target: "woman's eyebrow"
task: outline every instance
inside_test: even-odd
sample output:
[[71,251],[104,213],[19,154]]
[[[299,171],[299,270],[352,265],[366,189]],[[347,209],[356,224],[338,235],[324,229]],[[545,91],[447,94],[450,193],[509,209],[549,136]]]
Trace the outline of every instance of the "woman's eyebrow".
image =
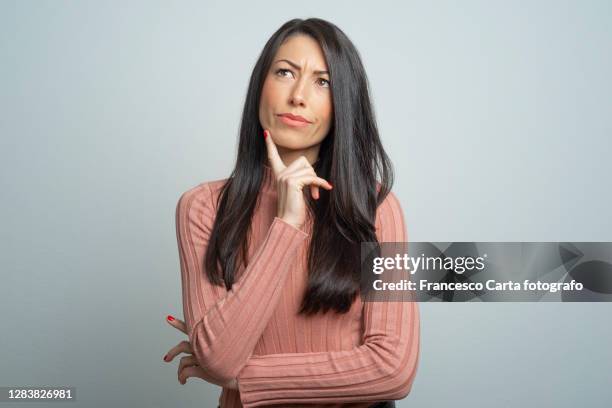
[[[298,70],[301,70],[301,67],[297,64],[287,59],[281,59],[276,61],[277,62],[283,62],[283,61],[287,63],[293,67]],[[329,72],[325,70],[316,70],[318,71],[314,71],[313,73],[318,75],[321,74],[325,74],[329,75]]]

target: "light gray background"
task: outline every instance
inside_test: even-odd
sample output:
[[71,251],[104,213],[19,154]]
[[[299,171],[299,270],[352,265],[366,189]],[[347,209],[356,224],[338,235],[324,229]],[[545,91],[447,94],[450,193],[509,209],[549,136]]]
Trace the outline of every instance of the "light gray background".
[[[201,182],[228,176],[234,159],[240,115],[251,69],[266,40],[283,22],[294,17],[320,16],[339,25],[358,46],[370,79],[380,132],[397,171],[396,191],[404,210],[411,241],[612,241],[611,142],[612,3],[605,1],[519,1],[327,2],[124,2],[1,1],[0,5],[1,259],[1,286],[0,385],[76,385],[79,402],[70,406],[214,407],[221,388],[193,379],[184,387],[176,382],[176,363],[162,363],[162,356],[185,336],[164,323],[166,313],[182,316],[179,261],[174,228],[174,208],[181,193]],[[481,304],[421,304],[422,341],[419,371],[411,393],[398,407],[459,406],[608,407],[612,398],[610,304]]]

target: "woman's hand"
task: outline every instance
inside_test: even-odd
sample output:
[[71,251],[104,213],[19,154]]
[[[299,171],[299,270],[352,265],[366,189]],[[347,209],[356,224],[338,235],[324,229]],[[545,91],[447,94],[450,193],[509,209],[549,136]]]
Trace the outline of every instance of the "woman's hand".
[[312,166],[304,156],[301,156],[288,166],[286,166],[281,159],[269,131],[265,129],[264,133],[269,161],[277,183],[278,197],[278,207],[277,216],[287,222],[299,228],[304,224],[306,216],[306,207],[303,190],[304,186],[310,186],[310,190],[314,199],[319,199],[319,186],[329,190],[333,188],[331,184],[324,179],[317,176]]
[[[208,376],[204,370],[200,367],[198,362],[193,354],[193,350],[189,341],[184,340],[174,347],[164,356],[163,360],[166,362],[172,361],[174,357],[182,352],[189,354],[191,356],[185,356],[181,358],[178,370],[178,379],[179,383],[184,385],[189,377],[196,377],[223,387],[238,390],[237,381],[234,377],[229,383],[222,384]],[[187,334],[186,326],[184,322],[169,315],[166,320],[173,327],[179,330],[185,334]]]

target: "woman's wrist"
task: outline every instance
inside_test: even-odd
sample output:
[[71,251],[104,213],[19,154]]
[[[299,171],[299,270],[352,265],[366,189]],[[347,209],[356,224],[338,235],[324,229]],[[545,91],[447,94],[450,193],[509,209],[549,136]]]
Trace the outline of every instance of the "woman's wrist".
[[298,229],[301,229],[302,225],[299,225],[293,221],[288,219],[282,218],[284,217],[278,217],[286,223],[291,225]]

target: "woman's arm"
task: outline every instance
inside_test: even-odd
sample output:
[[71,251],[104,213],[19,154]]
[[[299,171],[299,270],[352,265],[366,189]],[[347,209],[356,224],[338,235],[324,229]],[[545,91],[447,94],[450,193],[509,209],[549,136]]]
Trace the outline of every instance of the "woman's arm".
[[309,235],[276,216],[265,238],[239,279],[229,292],[223,287],[213,285],[209,282],[203,269],[203,262],[216,212],[213,206],[213,196],[210,184],[203,183],[182,194],[176,206],[176,229],[180,260],[184,316],[188,335],[195,356],[203,370],[211,377],[222,383],[229,383],[244,366],[267,324],[280,298],[281,291],[297,249]]
[[[349,351],[316,352],[312,353],[288,353],[258,356],[252,356],[237,378],[242,404],[246,408],[268,405],[306,403],[363,402],[402,399],[409,393],[416,374],[419,354],[419,315],[417,303],[412,301],[380,302],[365,302],[363,311],[364,329],[363,344]],[[402,210],[396,197],[391,192],[376,212],[381,226],[377,233],[379,242],[408,242]]]

